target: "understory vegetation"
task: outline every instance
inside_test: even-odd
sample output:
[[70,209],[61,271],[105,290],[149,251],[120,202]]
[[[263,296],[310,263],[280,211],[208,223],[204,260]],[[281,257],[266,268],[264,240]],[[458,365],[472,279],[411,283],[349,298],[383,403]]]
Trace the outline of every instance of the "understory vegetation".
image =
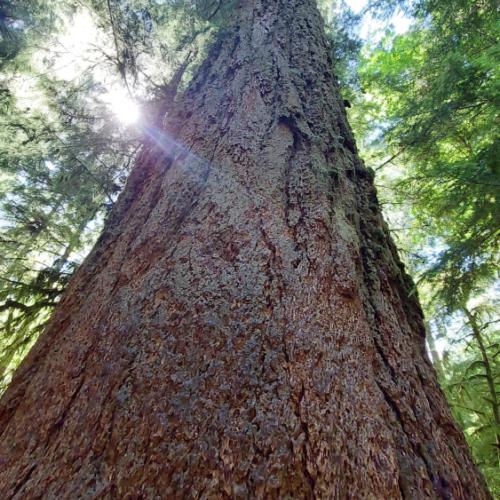
[[[394,238],[413,277],[426,316],[428,349],[446,396],[494,496],[500,497],[500,344],[498,290],[500,147],[498,136],[500,81],[499,7],[494,0],[373,0],[355,13],[341,0],[320,1],[331,43],[332,57],[362,158],[375,171],[377,188]],[[0,3],[0,393],[6,388],[14,371],[44,328],[69,279],[93,245],[134,164],[149,124],[160,124],[173,99],[184,88],[217,32],[227,29],[235,0],[9,0]]]

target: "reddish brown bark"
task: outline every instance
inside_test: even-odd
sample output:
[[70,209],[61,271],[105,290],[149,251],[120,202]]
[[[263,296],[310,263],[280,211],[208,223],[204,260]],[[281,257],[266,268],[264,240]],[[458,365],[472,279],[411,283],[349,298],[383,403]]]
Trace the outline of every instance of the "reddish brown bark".
[[72,281],[47,330],[18,371],[0,406],[0,487],[4,498],[381,498],[489,498],[463,439],[452,419],[425,351],[421,310],[380,214],[371,174],[359,160],[334,78],[319,15],[311,0],[247,0],[236,12],[236,26],[222,34],[185,94],[168,117],[164,132],[150,130],[151,138],[98,244]]

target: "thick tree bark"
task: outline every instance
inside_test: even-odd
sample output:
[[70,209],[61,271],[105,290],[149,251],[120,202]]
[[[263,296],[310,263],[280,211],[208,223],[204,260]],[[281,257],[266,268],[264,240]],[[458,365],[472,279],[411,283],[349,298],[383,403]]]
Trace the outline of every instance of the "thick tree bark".
[[482,499],[488,497],[462,436],[453,421],[426,353],[421,310],[380,214],[371,174],[359,160],[332,72],[320,17],[312,0],[242,0],[234,27],[221,34],[185,95],[171,113],[164,130],[149,130],[151,137],[98,244],[71,283],[48,328],[17,373],[0,406],[2,498],[441,498]]

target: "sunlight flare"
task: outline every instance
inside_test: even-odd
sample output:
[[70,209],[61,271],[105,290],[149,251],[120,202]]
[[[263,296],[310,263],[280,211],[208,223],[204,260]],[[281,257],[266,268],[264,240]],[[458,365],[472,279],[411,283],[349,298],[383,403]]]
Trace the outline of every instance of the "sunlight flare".
[[140,109],[136,102],[130,97],[124,89],[113,89],[106,94],[104,99],[108,104],[118,121],[125,125],[131,125],[138,122],[141,114]]

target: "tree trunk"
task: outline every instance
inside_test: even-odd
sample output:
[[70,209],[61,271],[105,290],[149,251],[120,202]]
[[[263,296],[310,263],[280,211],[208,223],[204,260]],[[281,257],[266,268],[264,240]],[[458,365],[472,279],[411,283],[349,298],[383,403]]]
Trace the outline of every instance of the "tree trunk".
[[425,328],[428,351],[429,351],[433,365],[438,375],[438,377],[442,377],[444,372],[443,367],[443,363],[439,354],[433,334],[429,323],[427,323]]
[[319,14],[312,0],[242,0],[232,27],[222,32],[185,94],[172,111],[163,130],[149,129],[150,139],[95,248],[72,281],[46,331],[18,371],[0,407],[1,490],[4,498],[447,498],[489,498],[463,439],[453,420],[426,354],[421,309],[380,214],[372,177],[358,157],[334,77]]

